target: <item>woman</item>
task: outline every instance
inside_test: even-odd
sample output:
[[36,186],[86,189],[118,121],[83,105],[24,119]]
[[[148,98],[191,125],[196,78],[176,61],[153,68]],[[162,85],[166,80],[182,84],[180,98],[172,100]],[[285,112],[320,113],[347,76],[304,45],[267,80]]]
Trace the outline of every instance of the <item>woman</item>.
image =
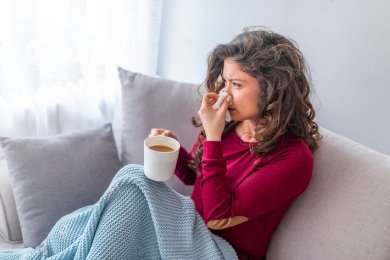
[[[301,53],[293,41],[273,32],[260,29],[246,29],[229,43],[218,45],[209,56],[206,83],[207,92],[203,97],[199,115],[203,129],[191,152],[181,148],[175,174],[186,184],[194,185],[192,197],[197,211],[202,217],[211,231],[228,241],[236,251],[240,259],[258,259],[265,258],[267,247],[273,233],[288,207],[298,195],[302,193],[309,184],[313,169],[313,159],[312,152],[318,148],[318,143],[321,138],[317,125],[314,121],[315,111],[309,99],[311,93],[310,76]],[[220,108],[216,110],[212,108],[223,88],[228,94]],[[171,131],[163,129],[152,129],[151,135],[164,135],[176,138]],[[232,122],[225,122],[226,113],[230,114]]]
[[[312,152],[317,148],[320,137],[317,124],[313,120],[315,112],[309,100],[310,86],[304,60],[298,48],[289,40],[273,32],[247,29],[230,43],[217,46],[210,55],[206,85],[208,92],[203,97],[199,115],[203,129],[191,152],[181,148],[175,173],[186,183],[195,185],[191,199],[179,195],[162,182],[154,182],[144,177],[142,165],[127,165],[118,172],[110,186],[97,203],[78,210],[61,218],[53,228],[45,240],[36,248],[0,251],[0,259],[8,260],[27,259],[153,259],[230,259],[261,259],[265,257],[270,238],[291,202],[305,190],[312,176],[313,164]],[[228,95],[218,110],[213,109],[222,88]],[[151,135],[175,136],[171,131],[163,129],[151,129]],[[228,112],[233,120],[226,123],[225,118]]]

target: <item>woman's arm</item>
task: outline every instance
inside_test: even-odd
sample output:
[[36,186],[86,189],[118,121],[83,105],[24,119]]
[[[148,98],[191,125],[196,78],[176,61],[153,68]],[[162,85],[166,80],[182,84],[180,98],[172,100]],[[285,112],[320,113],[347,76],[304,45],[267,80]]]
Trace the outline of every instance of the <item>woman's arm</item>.
[[[302,142],[296,142],[290,147],[286,147],[281,151],[275,154],[270,161],[263,165],[263,164],[242,182],[236,189],[232,190],[228,184],[226,176],[226,163],[222,155],[222,143],[218,141],[205,141],[204,148],[202,170],[203,177],[201,185],[205,220],[210,229],[222,229],[237,225],[267,213],[291,201],[304,191],[311,179],[313,167],[313,159],[310,151]],[[256,167],[253,165],[248,165],[248,167]]]
[[196,174],[188,165],[188,163],[191,158],[191,153],[189,153],[182,147],[180,147],[179,155],[177,163],[175,170],[175,174],[181,181],[187,185],[194,185],[195,183],[196,178]]

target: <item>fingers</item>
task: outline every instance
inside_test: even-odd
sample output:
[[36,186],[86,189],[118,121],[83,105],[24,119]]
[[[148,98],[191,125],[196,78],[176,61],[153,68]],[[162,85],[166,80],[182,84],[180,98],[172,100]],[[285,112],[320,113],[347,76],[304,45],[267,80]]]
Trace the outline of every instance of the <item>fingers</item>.
[[151,130],[149,136],[149,137],[152,136],[162,135],[162,134],[165,130],[166,129],[154,128],[152,129]]
[[211,109],[216,110],[215,114],[221,114],[225,115],[232,101],[232,97],[231,96],[227,94],[221,96],[213,92],[210,93],[205,93],[207,94],[203,95],[202,102],[201,106],[198,112],[199,117],[200,116]]
[[231,102],[232,99],[230,95],[228,95],[223,101],[220,107],[220,110],[224,112],[225,114],[226,112],[227,111],[229,106],[230,106]]
[[165,136],[170,137],[176,139],[178,138],[173,134],[174,133],[169,130],[160,128],[152,128],[150,132],[149,137],[154,136],[162,135]]
[[218,109],[213,109],[212,107],[217,101],[219,95],[215,93],[208,93],[203,96],[201,108],[197,111],[200,118],[206,135],[206,140],[217,141],[221,140],[222,133],[225,126],[225,118],[228,107],[230,103],[231,97],[226,101],[227,97],[222,104],[223,106]]
[[203,95],[201,108],[209,107],[210,106],[214,104],[217,100],[219,96],[219,95],[213,92],[209,92],[211,93],[207,93]]

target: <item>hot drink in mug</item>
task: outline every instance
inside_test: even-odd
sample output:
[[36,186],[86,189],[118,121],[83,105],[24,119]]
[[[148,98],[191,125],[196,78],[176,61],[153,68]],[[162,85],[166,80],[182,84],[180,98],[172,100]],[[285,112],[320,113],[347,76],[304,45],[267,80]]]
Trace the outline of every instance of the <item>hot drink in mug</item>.
[[170,137],[162,136],[152,136],[145,139],[144,144],[144,171],[147,178],[157,181],[167,181],[173,176],[177,161],[179,152],[180,144],[176,139]]

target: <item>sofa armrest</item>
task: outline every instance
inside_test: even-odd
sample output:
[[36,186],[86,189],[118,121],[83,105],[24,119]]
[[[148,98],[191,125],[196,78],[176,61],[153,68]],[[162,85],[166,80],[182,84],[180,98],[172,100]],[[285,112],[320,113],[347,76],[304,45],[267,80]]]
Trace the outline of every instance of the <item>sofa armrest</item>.
[[312,180],[306,191],[293,203],[279,225],[271,241],[266,260],[286,259],[390,259],[390,188],[390,156],[382,154],[326,129],[320,129],[324,138],[320,148],[314,153],[315,159],[314,172]]
[[0,236],[7,242],[15,243],[19,243],[22,241],[22,237],[20,225],[15,203],[14,197],[11,186],[6,161],[3,154],[2,148],[0,145]]

